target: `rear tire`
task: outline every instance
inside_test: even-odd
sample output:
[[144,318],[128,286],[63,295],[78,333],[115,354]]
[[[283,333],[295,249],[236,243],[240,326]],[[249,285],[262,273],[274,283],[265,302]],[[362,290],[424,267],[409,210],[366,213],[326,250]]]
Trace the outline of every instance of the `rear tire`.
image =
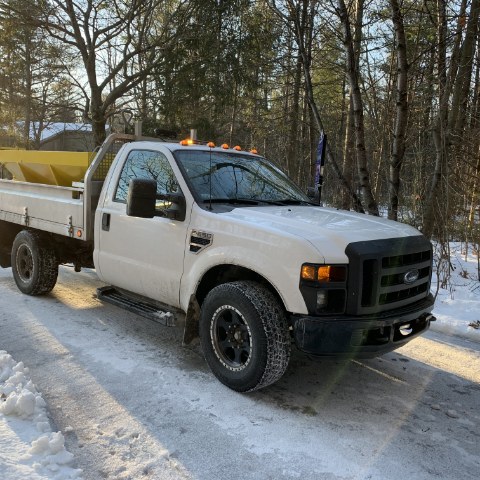
[[250,281],[238,281],[220,285],[211,290],[203,302],[200,323],[200,337],[205,358],[215,376],[227,387],[240,392],[254,391],[267,386],[281,378],[287,368],[290,356],[290,336],[284,310],[272,293],[263,285]]
[[58,273],[58,266],[55,251],[51,246],[47,245],[40,235],[32,231],[24,230],[17,234],[12,246],[11,259],[12,270],[15,281],[20,291],[26,294],[34,296],[46,294],[52,290],[56,284]]

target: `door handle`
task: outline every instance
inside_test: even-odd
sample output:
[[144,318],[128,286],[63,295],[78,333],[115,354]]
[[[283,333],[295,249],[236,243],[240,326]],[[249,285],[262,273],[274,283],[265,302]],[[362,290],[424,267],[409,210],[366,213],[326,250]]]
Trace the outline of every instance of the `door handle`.
[[102,230],[107,231],[111,230],[110,229],[110,220],[111,216],[110,213],[103,213],[102,218]]

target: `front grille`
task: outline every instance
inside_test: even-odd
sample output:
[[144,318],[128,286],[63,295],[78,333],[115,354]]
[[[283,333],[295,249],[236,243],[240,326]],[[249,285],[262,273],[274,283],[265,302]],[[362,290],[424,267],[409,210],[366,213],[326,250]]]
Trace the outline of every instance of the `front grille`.
[[418,252],[413,253],[382,258],[382,268],[391,268],[399,266],[408,266],[420,263],[431,260],[431,251],[430,250],[426,251]]
[[428,285],[427,283],[423,283],[423,284],[413,287],[391,292],[385,293],[380,294],[379,299],[379,305],[384,305],[393,303],[412,298],[423,293],[427,291]]
[[[403,275],[400,273],[383,275],[381,281],[381,286],[384,287],[392,286],[396,285],[400,285],[404,283]],[[430,265],[419,270],[419,279],[426,278],[430,275]]]
[[350,263],[348,290],[347,313],[355,315],[372,314],[401,307],[425,298],[429,294],[432,268],[432,250],[430,242],[424,236],[417,236],[403,238],[357,242],[348,245],[346,252]]

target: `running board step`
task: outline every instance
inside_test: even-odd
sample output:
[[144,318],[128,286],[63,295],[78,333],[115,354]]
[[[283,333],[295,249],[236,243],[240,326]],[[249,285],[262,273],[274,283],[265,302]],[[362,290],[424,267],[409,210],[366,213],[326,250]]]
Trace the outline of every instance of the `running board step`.
[[131,296],[129,296],[111,286],[106,286],[97,289],[97,298],[102,301],[109,303],[149,319],[167,326],[175,326],[175,318],[172,312],[162,309],[155,305]]

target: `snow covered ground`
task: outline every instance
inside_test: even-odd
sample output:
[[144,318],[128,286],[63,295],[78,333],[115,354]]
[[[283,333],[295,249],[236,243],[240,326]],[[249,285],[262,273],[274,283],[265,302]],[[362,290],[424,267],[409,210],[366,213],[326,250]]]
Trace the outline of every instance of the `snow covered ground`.
[[[446,288],[439,288],[434,311],[437,321],[432,323],[431,330],[459,336],[480,342],[480,286],[477,256],[473,254],[472,247],[466,253],[464,244],[452,243],[450,247],[450,260],[453,270]],[[437,289],[438,276],[434,274],[432,288],[433,294]]]
[[[129,314],[119,313],[115,321],[108,325],[94,298],[81,305],[71,290],[78,277],[63,274],[70,286],[56,288],[59,305],[44,306],[43,299],[30,300],[15,291],[9,270],[2,270],[0,276],[6,288],[3,295],[28,301],[19,314],[30,318],[24,323],[40,340],[50,335],[44,325],[58,336],[57,355],[60,370],[72,355],[90,357],[90,366],[95,372],[113,371],[114,379],[123,377],[140,386],[140,376],[152,375],[143,381],[153,394],[129,392],[131,396],[121,399],[118,392],[128,388],[124,383],[117,388],[118,408],[109,419],[100,407],[114,404],[102,389],[93,390],[97,397],[82,400],[66,386],[57,384],[60,405],[74,402],[74,412],[91,404],[104,418],[88,418],[88,436],[81,431],[87,421],[79,419],[77,426],[61,425],[63,434],[52,429],[45,402],[30,379],[29,368],[0,348],[0,478],[7,480],[82,479],[83,474],[64,445],[64,435],[82,435],[108,451],[112,459],[124,448],[123,458],[134,462],[136,467],[128,471],[117,462],[108,478],[140,478],[139,470],[145,478],[192,478],[177,459],[190,457],[190,464],[205,450],[212,452],[214,460],[225,468],[215,478],[268,478],[256,469],[260,462],[285,461],[278,478],[308,478],[406,478],[401,472],[409,472],[411,478],[455,478],[439,468],[435,449],[449,441],[463,463],[479,466],[478,459],[446,435],[457,427],[449,426],[440,431],[439,418],[457,421],[459,432],[478,428],[478,414],[460,402],[442,401],[430,383],[422,372],[403,378],[410,359],[422,361],[436,350],[446,347],[445,363],[437,367],[458,375],[449,353],[459,352],[461,364],[463,352],[440,341],[426,355],[419,349],[404,347],[402,355],[390,354],[378,362],[355,362],[349,367],[360,380],[340,379],[328,366],[302,365],[301,357],[295,359],[297,370],[266,392],[242,396],[223,388],[204,368],[199,371],[197,363],[190,372],[184,368],[196,355],[190,354],[180,370],[166,351],[156,355],[147,340],[151,334],[147,330],[142,338],[121,338],[120,327]],[[480,343],[480,329],[473,328],[480,322],[480,292],[476,258],[471,253],[466,260],[459,245],[452,245],[452,263],[455,267],[448,289],[439,289],[432,330]],[[462,383],[446,380],[463,400],[478,386],[477,352],[475,362],[461,371]],[[229,462],[223,450],[216,458],[213,454],[226,441],[232,444],[232,462],[245,458],[244,473],[228,472]],[[94,274],[86,273],[86,286],[79,286],[78,298],[84,298],[95,283]],[[160,445],[153,434],[160,428],[177,450]],[[208,424],[228,430],[227,437],[209,438]],[[198,445],[186,450],[180,447],[193,429]],[[395,470],[395,452],[404,455],[399,445],[412,455]],[[82,385],[86,381],[78,367],[70,369],[71,379]],[[140,404],[143,408],[139,415],[142,425],[128,414]],[[318,372],[330,387],[316,390]],[[203,458],[206,464],[197,470],[201,472],[218,471],[208,465],[210,458]],[[79,330],[84,325],[93,335],[86,339]],[[423,461],[422,474],[416,475],[415,466]],[[71,318],[52,318],[66,313],[71,307]],[[153,411],[163,412],[167,416],[159,421]],[[427,338],[422,345],[426,350],[433,341]],[[14,313],[4,310],[4,321]],[[168,429],[176,423],[175,437]],[[59,343],[62,338],[63,345],[69,345],[70,354]],[[197,478],[214,478],[203,472]],[[136,351],[142,355],[136,361],[132,358]],[[372,459],[365,458],[371,446]],[[441,458],[450,454],[448,445]],[[98,376],[96,381],[105,385],[105,380]],[[414,380],[418,382],[418,390],[413,389]],[[149,422],[150,435],[144,427]],[[312,469],[316,458],[318,470]],[[385,386],[378,382],[384,376]],[[404,389],[411,389],[401,398]],[[391,420],[381,421],[387,415]]]
[[38,480],[53,479],[57,480],[80,479],[80,470],[68,467],[74,456],[64,448],[64,438],[61,432],[52,432],[47,415],[46,404],[29,377],[29,369],[25,368],[22,362],[17,363],[6,351],[0,350],[0,478],[7,480]]

